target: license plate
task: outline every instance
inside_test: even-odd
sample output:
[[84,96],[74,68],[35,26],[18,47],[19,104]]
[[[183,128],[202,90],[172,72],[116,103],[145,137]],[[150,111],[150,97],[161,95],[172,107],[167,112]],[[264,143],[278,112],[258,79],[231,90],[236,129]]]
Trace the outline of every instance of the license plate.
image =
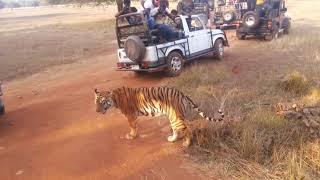
[[139,68],[140,70],[139,65],[131,65],[131,69],[135,70],[139,70]]

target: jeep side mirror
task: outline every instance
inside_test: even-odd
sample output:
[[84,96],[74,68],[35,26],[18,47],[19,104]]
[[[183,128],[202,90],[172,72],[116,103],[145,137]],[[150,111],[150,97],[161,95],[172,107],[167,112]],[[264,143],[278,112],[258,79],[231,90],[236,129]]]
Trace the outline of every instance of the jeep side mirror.
[[287,8],[285,7],[281,10],[284,12],[288,11],[287,10]]

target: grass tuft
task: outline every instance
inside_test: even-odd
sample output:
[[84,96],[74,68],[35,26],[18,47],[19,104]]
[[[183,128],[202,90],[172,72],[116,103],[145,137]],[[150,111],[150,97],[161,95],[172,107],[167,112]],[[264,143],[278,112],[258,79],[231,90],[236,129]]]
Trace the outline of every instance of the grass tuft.
[[184,71],[178,78],[174,80],[174,85],[185,92],[194,94],[193,93],[193,89],[194,89],[198,88],[201,84],[201,86],[205,85],[208,86],[216,84],[224,80],[227,76],[226,69],[225,67],[213,68],[206,66],[193,65],[188,71]]
[[294,71],[286,76],[279,84],[282,89],[287,92],[290,92],[298,94],[303,94],[307,93],[311,86],[306,77],[300,73],[296,71]]
[[312,87],[307,95],[306,96],[305,95],[303,99],[304,103],[310,106],[314,106],[315,105],[320,104],[320,89],[315,87]]

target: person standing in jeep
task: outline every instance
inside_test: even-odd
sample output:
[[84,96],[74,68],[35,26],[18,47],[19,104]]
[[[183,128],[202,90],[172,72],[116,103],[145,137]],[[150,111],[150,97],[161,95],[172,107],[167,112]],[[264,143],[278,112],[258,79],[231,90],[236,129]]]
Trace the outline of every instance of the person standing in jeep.
[[194,5],[193,0],[179,0],[177,7],[177,9],[178,13],[182,15],[186,15],[191,16],[191,14],[194,8]]
[[256,0],[256,6],[255,4],[256,12],[257,10],[259,16],[262,17],[263,17],[269,14],[269,13],[272,8],[271,5],[270,7],[271,1],[269,0]]
[[118,17],[118,16],[126,14],[131,13],[132,9],[131,8],[131,1],[129,0],[125,0],[122,2],[121,0],[121,5],[118,5],[118,13],[114,16],[117,17]]
[[170,13],[167,5],[168,1],[166,0],[160,0],[159,8],[158,6],[150,11],[150,15],[153,16],[157,24],[163,24],[167,25],[171,27],[176,27],[176,25],[174,21],[175,17],[175,16]]
[[256,4],[257,0],[247,0],[247,10],[250,11],[254,11]]

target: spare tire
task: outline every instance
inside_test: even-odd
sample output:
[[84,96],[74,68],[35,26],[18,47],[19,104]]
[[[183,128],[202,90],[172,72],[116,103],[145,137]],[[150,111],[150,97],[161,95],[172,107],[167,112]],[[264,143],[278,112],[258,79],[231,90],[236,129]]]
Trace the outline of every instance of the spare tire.
[[229,23],[233,21],[235,16],[234,12],[226,12],[223,14],[223,18],[224,22],[225,22]]
[[257,27],[260,21],[260,18],[258,14],[256,13],[258,12],[253,11],[250,11],[246,12],[243,16],[243,23],[245,27],[249,28],[253,28]]
[[129,36],[125,42],[124,47],[124,48],[126,55],[130,60],[138,62],[142,60],[144,58],[146,50],[146,48],[139,36]]

